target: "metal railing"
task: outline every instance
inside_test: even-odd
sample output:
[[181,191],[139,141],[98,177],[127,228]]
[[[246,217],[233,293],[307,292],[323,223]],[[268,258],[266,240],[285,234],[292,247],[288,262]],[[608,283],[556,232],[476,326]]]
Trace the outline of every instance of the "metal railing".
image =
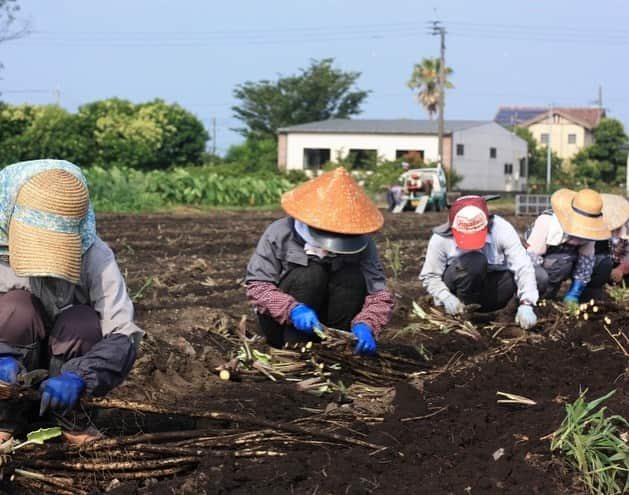
[[550,195],[542,194],[521,194],[516,196],[516,201],[515,214],[519,216],[522,215],[539,215],[544,211],[551,208]]

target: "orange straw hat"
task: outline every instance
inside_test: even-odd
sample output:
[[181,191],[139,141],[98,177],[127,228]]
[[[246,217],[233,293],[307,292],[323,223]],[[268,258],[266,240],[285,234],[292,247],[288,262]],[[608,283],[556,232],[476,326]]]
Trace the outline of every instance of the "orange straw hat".
[[574,237],[590,240],[605,240],[611,238],[611,233],[603,217],[603,201],[599,193],[590,189],[584,189],[577,192],[567,189],[560,189],[551,196],[551,206],[561,226],[565,233]]
[[9,225],[9,259],[10,265],[17,275],[25,277],[42,276],[61,278],[75,284],[80,282],[82,245],[81,234],[81,223],[89,212],[89,192],[80,179],[66,170],[52,169],[33,176],[22,186],[16,198],[12,216]]
[[310,227],[332,233],[354,235],[370,234],[380,229],[385,221],[382,214],[360,186],[354,180],[345,168],[340,167],[307,182],[283,194],[280,204],[287,214]]
[[622,227],[625,223],[629,221],[629,202],[624,196],[613,194],[601,194],[603,205],[603,216],[607,224],[608,228],[612,231],[616,230]]

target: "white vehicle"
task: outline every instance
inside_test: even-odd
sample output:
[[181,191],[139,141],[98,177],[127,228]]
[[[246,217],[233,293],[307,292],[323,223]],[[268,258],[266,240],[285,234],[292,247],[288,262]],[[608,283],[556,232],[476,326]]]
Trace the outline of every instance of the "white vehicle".
[[393,212],[398,213],[407,210],[413,210],[417,213],[423,213],[426,209],[431,209],[435,211],[440,211],[446,207],[447,201],[447,183],[445,174],[442,168],[421,168],[408,170],[400,176],[400,180],[402,187],[402,191],[401,202],[394,208]]

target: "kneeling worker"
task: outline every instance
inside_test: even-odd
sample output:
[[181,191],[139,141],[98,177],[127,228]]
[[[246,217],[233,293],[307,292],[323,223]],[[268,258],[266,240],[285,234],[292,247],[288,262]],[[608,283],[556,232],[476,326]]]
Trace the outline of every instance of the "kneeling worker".
[[373,239],[368,235],[383,227],[383,216],[346,170],[341,167],[311,180],[284,194],[281,203],[288,216],[273,222],[264,232],[248,265],[246,277],[247,297],[257,311],[260,327],[270,345],[280,348],[286,343],[317,339],[312,333],[323,324],[343,330],[351,330],[358,340],[356,352],[363,354],[375,353],[377,334],[389,322],[394,302],[391,293],[387,290],[384,272]]
[[595,257],[595,241],[609,240],[611,233],[602,214],[603,202],[600,193],[590,189],[584,189],[577,192],[567,189],[560,189],[551,196],[551,209],[541,214],[536,220],[527,239],[527,249],[534,263],[538,288],[542,297],[554,297],[559,290],[563,281],[571,279],[571,285],[563,300],[567,303],[575,303],[592,298],[599,299],[603,296],[603,286],[609,279],[613,265],[610,256]]
[[[62,417],[76,406],[81,395],[103,395],[121,383],[127,376],[136,358],[136,347],[143,333],[133,322],[133,307],[112,250],[97,236],[94,215],[85,178],[79,168],[68,162],[57,160],[37,160],[14,164],[0,171],[0,316],[0,380],[9,384],[19,383],[24,372],[44,367],[49,369],[49,377],[41,386],[40,415],[52,410]],[[22,404],[0,400],[0,442],[9,439],[16,429],[28,426],[23,424],[24,415],[14,410]],[[71,424],[65,438],[78,443],[95,438],[98,433],[82,424]],[[73,418],[90,420],[80,413]]]
[[420,276],[422,283],[437,305],[443,305],[446,313],[452,315],[464,313],[466,304],[480,305],[480,311],[493,311],[505,307],[517,292],[519,306],[515,320],[522,328],[529,329],[535,326],[537,319],[533,309],[538,299],[534,268],[513,226],[501,216],[489,214],[486,200],[479,196],[464,196],[456,200],[450,208],[448,222],[434,229],[428,245],[426,257]]

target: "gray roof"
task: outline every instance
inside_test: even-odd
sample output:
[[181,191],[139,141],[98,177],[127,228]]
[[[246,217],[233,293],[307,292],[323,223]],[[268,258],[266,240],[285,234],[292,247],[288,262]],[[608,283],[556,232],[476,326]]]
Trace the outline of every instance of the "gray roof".
[[[369,134],[438,134],[438,120],[386,119],[331,119],[291,126],[278,129],[278,132],[287,133],[346,133]],[[444,120],[444,133],[449,135],[453,132],[492,123],[494,121],[462,120]]]

